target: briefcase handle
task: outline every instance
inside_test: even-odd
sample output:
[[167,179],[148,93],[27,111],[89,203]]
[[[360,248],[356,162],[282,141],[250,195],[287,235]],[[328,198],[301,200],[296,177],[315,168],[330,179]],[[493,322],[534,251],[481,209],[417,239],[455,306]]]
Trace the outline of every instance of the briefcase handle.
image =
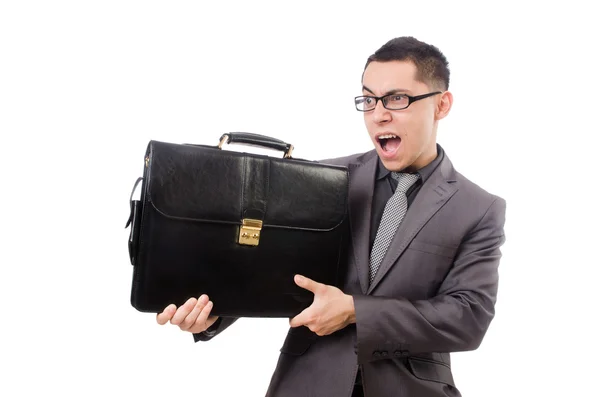
[[237,143],[272,149],[285,152],[284,158],[291,158],[291,155],[294,148],[291,144],[285,142],[278,139],[263,135],[253,133],[241,132],[230,133],[226,133],[221,136],[218,148],[221,149],[224,144]]

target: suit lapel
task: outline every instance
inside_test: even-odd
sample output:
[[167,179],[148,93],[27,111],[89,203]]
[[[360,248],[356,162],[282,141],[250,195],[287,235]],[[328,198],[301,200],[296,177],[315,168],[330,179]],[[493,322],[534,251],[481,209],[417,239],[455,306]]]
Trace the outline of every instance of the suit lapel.
[[384,257],[376,275],[366,294],[370,294],[397,260],[416,235],[435,213],[440,210],[449,199],[455,194],[458,189],[454,183],[456,181],[452,177],[452,167],[448,158],[445,156],[441,163],[421,188],[417,196],[409,208],[392,241],[389,248]]
[[349,191],[349,207],[350,223],[352,238],[352,244],[354,256],[354,261],[363,293],[366,293],[369,285],[369,254],[370,248],[369,243],[371,219],[371,213],[377,158],[378,158],[373,150],[370,157],[364,163],[350,164],[349,167],[350,172]]

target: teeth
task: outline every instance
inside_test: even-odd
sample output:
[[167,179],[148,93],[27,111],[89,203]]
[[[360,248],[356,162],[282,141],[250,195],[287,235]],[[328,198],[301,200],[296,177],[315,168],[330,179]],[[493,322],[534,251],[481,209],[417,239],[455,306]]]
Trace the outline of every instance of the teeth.
[[397,138],[399,137],[393,134],[385,134],[387,135],[382,135],[377,138],[380,139],[388,139]]

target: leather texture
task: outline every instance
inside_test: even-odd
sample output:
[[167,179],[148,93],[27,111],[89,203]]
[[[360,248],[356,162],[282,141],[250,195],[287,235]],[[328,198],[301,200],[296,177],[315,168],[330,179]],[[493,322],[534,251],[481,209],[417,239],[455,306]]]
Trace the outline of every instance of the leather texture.
[[240,143],[251,146],[263,147],[286,152],[289,150],[292,145],[281,140],[263,135],[251,133],[243,132],[237,132],[233,133],[222,134],[221,139],[228,135],[227,144]]
[[[345,166],[327,165],[304,160],[275,158],[261,155],[221,150],[216,147],[197,145],[183,145],[150,140],[147,151],[140,201],[131,200],[131,228],[129,245],[131,262],[134,266],[131,296],[131,305],[141,312],[160,312],[169,304],[181,305],[189,298],[207,294],[215,304],[211,313],[223,317],[293,317],[312,303],[313,294],[294,285],[294,274],[301,274],[320,282],[332,285],[338,285],[338,266],[346,260],[348,233],[347,214],[348,172]],[[243,218],[257,219],[263,222],[258,246],[239,245],[238,238]]]

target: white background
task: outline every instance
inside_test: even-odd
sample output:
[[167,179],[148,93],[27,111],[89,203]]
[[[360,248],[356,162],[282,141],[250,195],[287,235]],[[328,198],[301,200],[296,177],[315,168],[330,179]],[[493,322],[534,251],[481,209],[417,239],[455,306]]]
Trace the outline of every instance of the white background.
[[0,394],[8,396],[184,395],[264,396],[287,328],[287,320],[243,319],[210,343],[194,344],[191,337],[172,326],[157,326],[153,315],[136,312],[128,303],[132,271],[126,248],[129,192],[143,168],[143,156],[149,139],[214,144],[224,131],[247,131],[271,135],[295,144],[297,157],[317,159],[365,151],[371,148],[360,114],[353,109],[353,97],[361,92],[360,78],[366,58],[392,37],[409,34],[439,47],[449,59],[454,106],[448,118],[440,123],[439,140],[459,171],[489,191],[507,199],[508,207],[497,314],[479,350],[452,355],[455,380],[464,396],[598,395],[598,306],[598,207],[597,184],[598,101],[597,18],[587,2],[388,2],[278,2],[122,1],[3,1],[0,6],[1,257],[0,286]]

